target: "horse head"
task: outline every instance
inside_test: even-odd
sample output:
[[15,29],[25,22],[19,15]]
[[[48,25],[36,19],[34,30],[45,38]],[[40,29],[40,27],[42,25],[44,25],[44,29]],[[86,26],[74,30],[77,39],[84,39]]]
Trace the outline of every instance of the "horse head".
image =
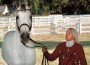
[[29,8],[29,4],[26,3],[28,2],[24,3],[19,2],[19,6],[17,8],[16,23],[16,26],[19,33],[20,34],[21,42],[23,42],[24,46],[25,44],[26,43],[29,41],[29,36],[32,26],[32,16]]

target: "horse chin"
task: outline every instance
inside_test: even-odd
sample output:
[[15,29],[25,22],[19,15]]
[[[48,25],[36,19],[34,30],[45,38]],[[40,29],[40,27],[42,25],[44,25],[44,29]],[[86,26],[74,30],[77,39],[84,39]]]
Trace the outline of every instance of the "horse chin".
[[27,45],[29,41],[29,40],[26,39],[26,40],[21,39],[21,43],[25,46],[27,47]]
[[25,38],[27,39],[23,38],[25,39],[21,38],[21,41],[25,42],[23,43],[28,43],[29,41],[29,39]]
[[28,44],[29,40],[29,34],[28,33],[25,33],[21,34],[21,41],[24,45]]

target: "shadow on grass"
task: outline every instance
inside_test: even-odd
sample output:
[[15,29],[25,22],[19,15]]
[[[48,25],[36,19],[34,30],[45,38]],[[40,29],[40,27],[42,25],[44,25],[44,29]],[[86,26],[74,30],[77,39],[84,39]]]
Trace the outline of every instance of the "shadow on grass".
[[80,44],[84,46],[90,46],[90,41],[80,41]]
[[4,42],[0,42],[0,49],[2,47],[2,43]]
[[[46,47],[50,49],[54,48],[62,42],[57,42],[47,41],[43,41],[45,42],[41,42],[39,43],[43,43]],[[80,44],[83,46],[90,46],[90,41],[80,41]]]
[[[47,48],[51,49],[56,47],[57,45],[61,43],[62,42],[58,42],[48,41],[43,41],[45,42],[37,41],[40,43],[44,44]],[[80,41],[80,44],[83,46],[90,46],[90,41]],[[0,42],[0,49],[2,47],[2,43],[4,42]],[[35,44],[37,45],[35,46],[41,46],[39,45]]]

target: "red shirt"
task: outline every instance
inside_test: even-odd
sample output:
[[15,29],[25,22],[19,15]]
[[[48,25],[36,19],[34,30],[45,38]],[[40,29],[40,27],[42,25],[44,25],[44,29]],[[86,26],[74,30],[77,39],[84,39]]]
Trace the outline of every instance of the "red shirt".
[[59,59],[59,65],[87,65],[87,64],[84,52],[83,48],[80,44],[76,43],[74,43],[74,44],[72,47],[68,47],[66,46],[66,42],[59,44],[53,52],[53,53],[50,54],[47,50],[47,52],[45,52],[45,56],[49,61],[53,61],[57,59],[58,57]]

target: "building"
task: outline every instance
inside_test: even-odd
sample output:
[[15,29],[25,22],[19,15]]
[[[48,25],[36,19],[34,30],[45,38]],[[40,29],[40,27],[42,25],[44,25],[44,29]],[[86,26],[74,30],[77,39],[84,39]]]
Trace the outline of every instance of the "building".
[[0,6],[0,14],[7,15],[5,14],[9,13],[9,9],[8,9],[7,5],[3,5],[5,6]]

